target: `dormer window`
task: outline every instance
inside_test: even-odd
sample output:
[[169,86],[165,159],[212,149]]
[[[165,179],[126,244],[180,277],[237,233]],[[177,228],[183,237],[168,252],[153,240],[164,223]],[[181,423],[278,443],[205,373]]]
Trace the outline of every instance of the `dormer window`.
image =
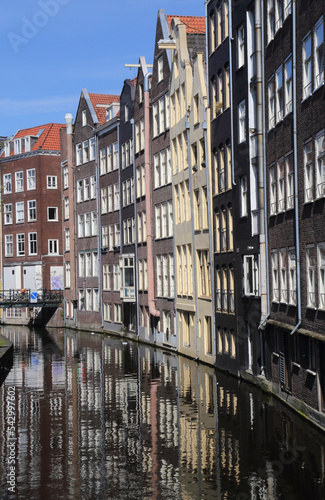
[[113,107],[109,106],[111,107],[106,108],[106,121],[110,121],[113,117]]
[[125,115],[125,122],[128,122],[129,120],[129,111],[128,106],[129,105],[125,104],[125,109],[124,107]]
[[30,137],[28,136],[26,137],[25,138],[25,152],[29,152],[30,150]]
[[87,125],[87,121],[86,110],[83,110],[82,113],[82,125],[83,127]]
[[143,91],[144,93],[144,89],[143,84],[140,84],[139,87],[139,102],[142,103],[144,98]]
[[5,148],[5,157],[11,156],[10,155],[10,143],[11,142],[7,141],[4,146]]
[[14,154],[20,154],[21,152],[21,139],[19,138],[20,139],[15,139],[14,144]]

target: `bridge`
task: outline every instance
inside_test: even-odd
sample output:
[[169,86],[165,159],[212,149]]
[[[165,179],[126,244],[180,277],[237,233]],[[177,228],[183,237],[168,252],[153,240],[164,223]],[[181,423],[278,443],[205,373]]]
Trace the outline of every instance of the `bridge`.
[[29,307],[57,307],[63,300],[63,290],[49,290],[45,289],[34,291],[29,290],[31,289],[22,289],[18,290],[14,289],[4,290],[0,291],[0,308]]

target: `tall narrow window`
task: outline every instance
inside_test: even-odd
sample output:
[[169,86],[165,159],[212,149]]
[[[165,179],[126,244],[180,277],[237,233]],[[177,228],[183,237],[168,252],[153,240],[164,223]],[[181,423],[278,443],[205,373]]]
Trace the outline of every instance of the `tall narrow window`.
[[319,283],[319,308],[324,310],[325,308],[325,243],[322,243],[318,245],[318,267],[319,277],[318,275]]
[[274,0],[267,0],[267,24],[268,42],[269,42],[273,39],[275,30],[275,19],[274,4]]
[[277,69],[276,74],[276,122],[279,122],[283,117],[283,69],[282,65]]
[[278,162],[278,207],[279,211],[284,211],[285,209],[285,162],[283,158]]
[[237,31],[237,41],[238,61],[238,68],[239,68],[244,65],[245,59],[245,37],[244,24],[240,25]]
[[212,53],[215,49],[215,18],[213,13],[211,13],[210,18],[210,53]]
[[307,263],[307,306],[312,308],[316,307],[316,303],[315,282],[315,264],[314,247],[307,247],[306,251]]
[[284,69],[285,75],[285,114],[291,113],[292,109],[292,57],[290,56],[285,63]]
[[281,296],[280,301],[284,303],[287,303],[288,299],[287,294],[287,254],[286,249],[282,248],[281,250],[280,248],[280,267],[281,265],[280,272],[281,293]]
[[244,142],[246,139],[246,108],[245,99],[238,104],[238,118],[239,138],[239,143]]
[[247,216],[248,212],[248,196],[247,179],[247,175],[245,175],[240,178],[240,192],[241,196],[240,201],[240,213],[241,217]]
[[316,177],[317,187],[316,196],[321,197],[325,196],[325,135],[323,130],[317,135],[316,140]]
[[272,276],[272,300],[276,302],[279,302],[280,295],[279,292],[279,288],[278,261],[278,254],[277,250],[273,250],[271,253]]
[[286,159],[286,176],[287,182],[287,209],[289,209],[293,208],[294,204],[294,183],[293,162],[293,154],[290,154]]
[[315,26],[314,31],[314,64],[315,78],[314,87],[317,88],[324,82],[324,30],[323,17],[322,17]]
[[307,202],[312,201],[314,197],[313,194],[313,162],[312,164],[313,154],[312,141],[310,141],[304,145],[304,151],[305,174],[305,202]]
[[269,121],[268,119],[269,125],[269,129],[273,128],[275,124],[275,88],[274,77],[272,77],[268,84],[268,111],[269,117],[268,115]]
[[303,99],[307,98],[311,94],[312,88],[312,68],[311,45],[311,35],[309,34],[303,41],[303,52],[302,50],[303,56]]
[[296,305],[297,301],[296,280],[296,257],[295,250],[290,248],[288,253],[289,259],[288,263],[289,271],[289,303],[293,305]]
[[270,214],[272,215],[276,214],[277,210],[276,193],[276,174],[275,165],[271,166],[269,170],[270,180]]

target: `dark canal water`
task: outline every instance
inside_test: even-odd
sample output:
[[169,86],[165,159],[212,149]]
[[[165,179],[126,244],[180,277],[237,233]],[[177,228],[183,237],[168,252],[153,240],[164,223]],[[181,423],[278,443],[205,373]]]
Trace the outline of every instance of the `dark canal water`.
[[254,388],[187,359],[163,351],[114,338],[71,331],[31,331],[22,327],[4,327],[1,332],[15,345],[14,364],[0,389],[1,413],[0,442],[0,498],[49,500],[88,499],[130,500],[135,499],[234,499],[239,500],[258,499],[325,499],[324,477],[325,467],[325,435],[311,427],[277,401],[264,395]]

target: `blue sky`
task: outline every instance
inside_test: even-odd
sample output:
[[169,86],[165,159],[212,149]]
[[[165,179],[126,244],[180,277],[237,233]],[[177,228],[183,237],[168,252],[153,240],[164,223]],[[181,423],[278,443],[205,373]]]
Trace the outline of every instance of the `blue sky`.
[[148,63],[152,63],[157,15],[159,8],[165,9],[166,14],[204,16],[205,12],[204,0],[94,0],[2,0],[0,40],[1,53],[0,136],[12,135],[19,129],[51,122],[64,123],[65,112],[70,112],[75,116],[81,89],[85,87],[89,92],[113,94],[120,94],[125,79],[136,77],[136,70],[123,67],[125,63],[138,63],[139,56],[145,56]]

